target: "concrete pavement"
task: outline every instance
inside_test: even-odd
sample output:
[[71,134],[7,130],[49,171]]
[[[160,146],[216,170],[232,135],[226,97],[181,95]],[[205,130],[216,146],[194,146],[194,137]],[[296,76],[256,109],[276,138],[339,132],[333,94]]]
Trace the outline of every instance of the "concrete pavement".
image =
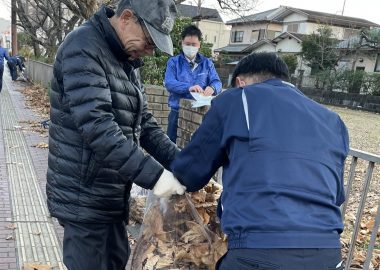
[[45,190],[47,161],[47,149],[32,147],[42,142],[47,143],[47,136],[42,136],[29,130],[24,121],[42,121],[30,109],[26,108],[23,95],[18,90],[24,88],[23,82],[11,82],[9,74],[6,69],[3,80],[3,89],[0,95],[0,199],[0,269],[23,269],[24,264],[36,262],[50,265],[54,269],[65,269],[62,260],[62,229],[50,216],[46,204]]
[[[3,80],[3,88],[0,94],[0,270],[16,270],[23,269],[24,264],[36,262],[50,265],[55,270],[66,269],[62,261],[62,244],[63,230],[54,218],[50,217],[46,204],[45,188],[48,150],[35,147],[38,143],[47,143],[48,137],[32,131],[27,126],[26,121],[40,121],[45,120],[36,115],[32,110],[26,107],[24,97],[19,91],[27,85],[21,82],[12,82],[7,69],[5,69]],[[127,270],[131,267],[128,265]]]

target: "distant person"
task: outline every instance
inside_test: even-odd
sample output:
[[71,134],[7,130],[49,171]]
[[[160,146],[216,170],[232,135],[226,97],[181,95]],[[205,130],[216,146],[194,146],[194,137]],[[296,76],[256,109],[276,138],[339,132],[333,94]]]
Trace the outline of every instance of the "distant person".
[[[235,88],[225,91],[213,100],[211,107],[199,128],[194,134],[190,142],[176,157],[171,166],[173,174],[189,192],[197,191],[207,184],[219,167],[223,167],[223,191],[219,204],[219,215],[223,232],[228,235],[228,253],[220,260],[217,270],[250,269],[313,270],[343,269],[341,253],[340,235],[343,229],[340,207],[345,200],[344,181],[343,177],[345,160],[349,150],[349,140],[346,126],[337,114],[310,99],[287,81],[289,76],[288,69],[284,61],[274,53],[253,53],[242,59],[238,64],[233,74],[232,84]],[[174,186],[168,185],[166,189],[170,190]]]
[[16,56],[11,56],[9,61],[8,62],[8,66],[10,70],[11,76],[13,81],[17,80],[19,78],[18,74],[23,74],[24,69],[25,71],[25,66],[24,62],[25,58],[19,55],[14,55]]
[[16,80],[18,76],[17,75],[17,70],[18,60],[16,56],[10,56],[8,61],[7,62],[7,63],[10,73],[12,80],[14,81]]
[[2,40],[0,37],[0,93],[2,89],[3,78],[4,68],[4,58],[8,61],[9,61],[9,57],[8,52],[6,49],[2,47]]
[[191,92],[201,93],[206,96],[210,96],[219,94],[222,88],[222,84],[216,71],[213,62],[208,58],[198,52],[201,46],[202,34],[199,28],[193,25],[188,25],[183,31],[181,35],[182,41],[182,51],[180,54],[169,59],[166,70],[165,77],[165,86],[170,94],[168,104],[171,109],[168,118],[167,136],[176,144],[178,121],[179,115],[180,99],[193,99],[190,93]]

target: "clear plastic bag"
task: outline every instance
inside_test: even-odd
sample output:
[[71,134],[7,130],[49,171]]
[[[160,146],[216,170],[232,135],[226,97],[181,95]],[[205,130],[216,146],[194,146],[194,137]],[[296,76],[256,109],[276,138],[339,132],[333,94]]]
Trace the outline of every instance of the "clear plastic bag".
[[173,196],[169,199],[160,199],[151,194],[148,197],[147,207],[141,232],[141,234],[134,251],[132,261],[132,270],[175,270],[208,269],[215,269],[215,265],[218,260],[226,251],[226,243],[216,234],[212,232],[204,225],[203,220],[194,206],[193,202],[189,194],[178,196]]

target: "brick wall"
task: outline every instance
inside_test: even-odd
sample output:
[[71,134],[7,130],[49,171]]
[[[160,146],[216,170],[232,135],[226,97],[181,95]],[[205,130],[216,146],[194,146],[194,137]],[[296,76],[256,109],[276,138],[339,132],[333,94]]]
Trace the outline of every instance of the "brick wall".
[[168,104],[168,91],[163,87],[151,85],[145,85],[145,92],[147,96],[148,103],[148,107],[150,111],[154,116],[159,124],[161,125],[165,132],[167,128],[168,120],[167,120],[170,109],[167,104]]
[[[177,140],[177,144],[181,149],[188,143],[192,135],[199,126],[203,119],[203,117],[208,110],[207,106],[199,108],[191,108],[191,101],[183,99],[181,100],[179,117],[177,134],[178,136]],[[167,90],[163,87],[150,85],[145,85],[145,91],[147,95],[148,103],[148,108],[152,113],[166,133],[168,120],[167,119],[170,109],[167,104],[168,98],[168,94]]]

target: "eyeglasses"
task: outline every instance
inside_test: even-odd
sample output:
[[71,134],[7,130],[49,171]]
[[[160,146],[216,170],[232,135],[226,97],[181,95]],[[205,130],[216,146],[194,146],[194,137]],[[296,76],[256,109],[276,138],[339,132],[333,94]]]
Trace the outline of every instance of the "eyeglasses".
[[139,17],[137,17],[140,25],[142,29],[143,33],[145,37],[147,47],[150,48],[157,48],[156,44],[155,44],[150,35],[147,29],[146,28],[144,21]]

